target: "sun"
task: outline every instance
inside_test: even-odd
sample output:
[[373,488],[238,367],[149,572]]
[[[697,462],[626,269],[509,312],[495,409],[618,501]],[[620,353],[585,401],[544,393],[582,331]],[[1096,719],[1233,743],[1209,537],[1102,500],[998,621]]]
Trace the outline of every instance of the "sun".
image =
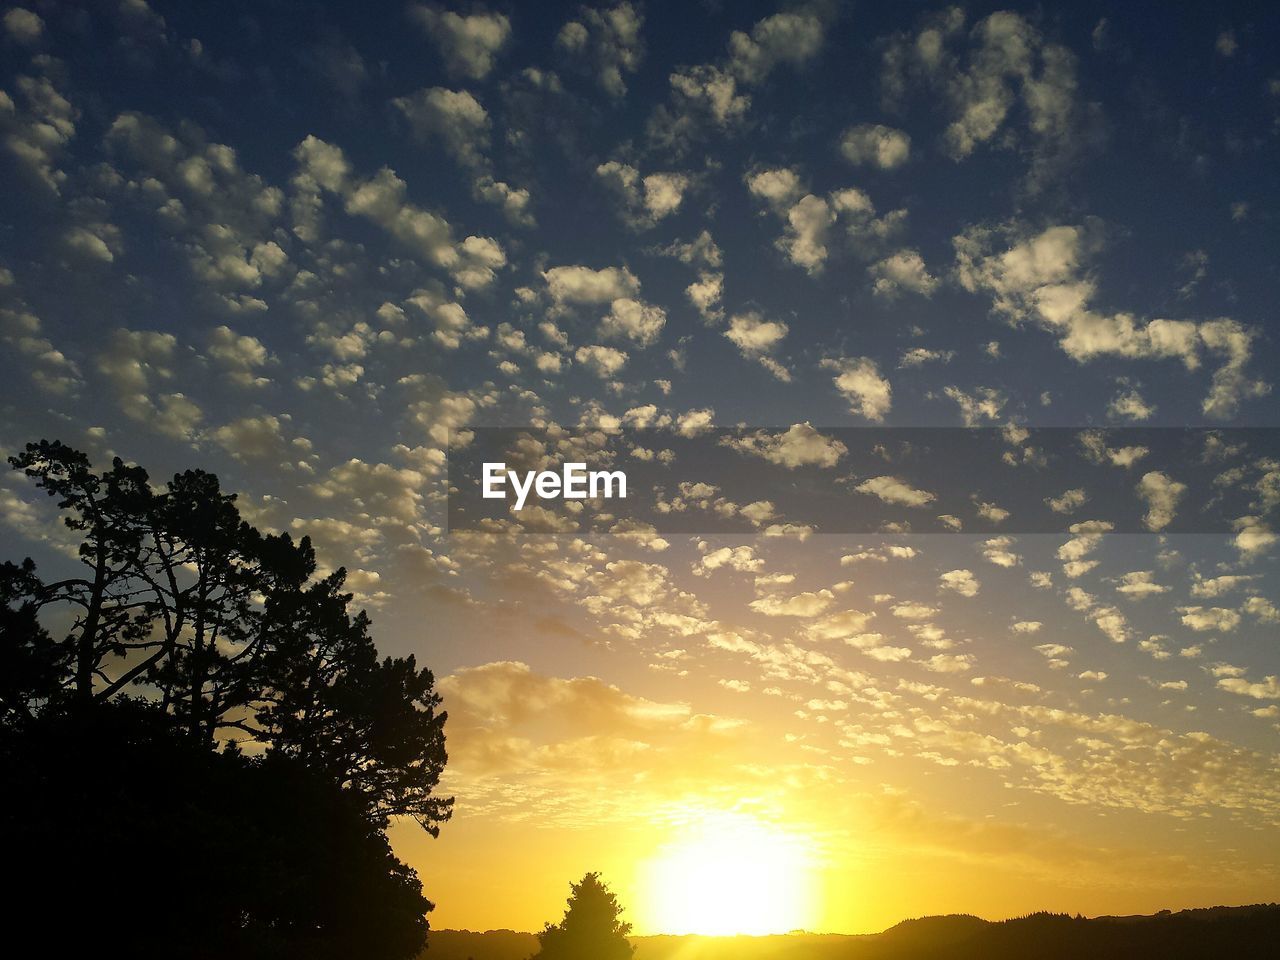
[[676,934],[696,933],[705,935],[770,934],[808,927],[814,912],[811,856],[803,840],[746,815],[718,814],[678,833],[641,866],[643,901],[639,915],[640,925],[648,931]]

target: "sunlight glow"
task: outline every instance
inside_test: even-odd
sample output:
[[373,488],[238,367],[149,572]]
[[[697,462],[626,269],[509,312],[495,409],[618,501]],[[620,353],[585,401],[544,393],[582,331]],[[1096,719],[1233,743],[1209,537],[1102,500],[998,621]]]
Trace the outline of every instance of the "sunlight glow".
[[750,816],[721,813],[678,834],[645,864],[641,874],[643,902],[638,913],[641,927],[650,932],[717,935],[781,933],[808,926],[814,913],[812,862],[805,842]]

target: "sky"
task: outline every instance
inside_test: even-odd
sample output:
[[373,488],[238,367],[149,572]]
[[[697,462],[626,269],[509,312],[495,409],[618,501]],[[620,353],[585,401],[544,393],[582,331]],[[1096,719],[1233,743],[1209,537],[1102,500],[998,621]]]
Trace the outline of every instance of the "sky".
[[[0,448],[44,437],[146,465],[157,478],[196,465],[217,473],[256,526],[311,535],[326,571],[342,565],[381,649],[431,666],[448,710],[450,821],[436,840],[404,824],[391,831],[397,853],[421,873],[437,927],[536,929],[559,916],[569,881],[601,869],[640,932],[876,931],[908,916],[964,911],[997,919],[1042,908],[1100,915],[1280,899],[1280,610],[1276,610],[1280,458],[1266,428],[1280,426],[1275,305],[1280,247],[1280,17],[1257,4],[573,3],[29,2],[0,12]],[[650,513],[637,520],[600,507],[536,525],[513,515],[450,524],[449,465],[497,428],[529,428],[542,462],[573,448],[631,466]],[[0,478],[4,556],[66,566],[69,535],[21,475]],[[980,426],[989,459],[907,451],[928,427],[960,443]],[[800,516],[815,494],[846,497],[857,523]],[[1152,428],[1172,428],[1183,443],[1157,449]]]

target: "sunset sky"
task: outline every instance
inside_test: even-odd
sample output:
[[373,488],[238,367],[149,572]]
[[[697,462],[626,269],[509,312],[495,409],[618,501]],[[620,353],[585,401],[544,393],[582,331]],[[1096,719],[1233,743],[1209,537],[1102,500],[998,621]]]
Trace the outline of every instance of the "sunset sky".
[[[311,535],[326,571],[344,565],[381,649],[431,666],[449,712],[446,790],[458,801],[438,840],[399,824],[392,839],[437,905],[433,927],[535,929],[560,915],[570,880],[602,870],[640,932],[876,931],[906,917],[961,911],[997,918],[1043,909],[1098,914],[1280,900],[1280,444],[1225,428],[1279,427],[1280,14],[1257,4],[581,3],[30,2],[0,10],[0,449],[45,437],[167,474],[196,465],[216,472],[259,528]],[[498,521],[448,526],[447,456],[496,426],[536,428],[550,459],[560,432],[590,435],[646,478],[642,494],[667,520]],[[22,476],[0,477],[2,560],[31,555],[48,572],[69,566],[70,534]],[[908,427],[992,427],[990,460],[909,455]],[[847,498],[850,522],[835,529],[800,516],[805,489]],[[682,451],[737,425],[716,477]],[[1201,427],[1164,458],[1127,430]],[[905,428],[867,463],[849,428]],[[1053,446],[1038,427],[1080,428]],[[754,478],[750,497],[729,488],[735,474]]]

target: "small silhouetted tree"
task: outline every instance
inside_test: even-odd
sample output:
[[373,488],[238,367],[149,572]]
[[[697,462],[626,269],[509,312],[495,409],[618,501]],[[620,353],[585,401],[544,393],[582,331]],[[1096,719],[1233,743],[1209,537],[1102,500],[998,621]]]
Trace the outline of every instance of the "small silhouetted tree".
[[548,923],[537,936],[540,944],[537,960],[630,960],[634,947],[628,940],[631,924],[620,919],[623,910],[616,897],[596,872],[589,872],[577,883],[571,884],[571,893],[564,916],[559,924]]

